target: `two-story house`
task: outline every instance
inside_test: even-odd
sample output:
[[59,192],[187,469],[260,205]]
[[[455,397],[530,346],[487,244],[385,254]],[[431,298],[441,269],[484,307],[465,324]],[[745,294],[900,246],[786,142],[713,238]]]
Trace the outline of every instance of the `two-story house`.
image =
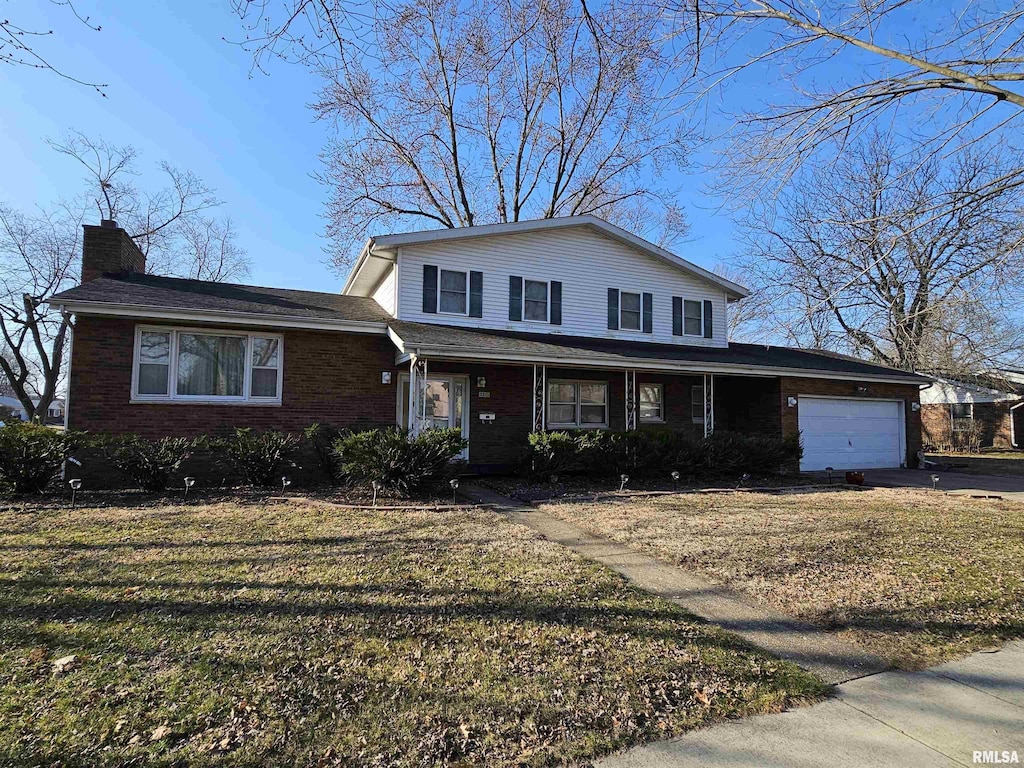
[[715,429],[781,435],[801,433],[805,448],[803,469],[893,467],[915,463],[920,443],[919,389],[926,379],[844,356],[783,347],[730,343],[727,335],[729,304],[748,294],[744,288],[593,216],[376,236],[367,242],[340,294],[221,284],[146,275],[144,257],[113,221],[85,227],[81,285],[51,299],[75,317],[66,414],[69,429],[149,435],[223,434],[240,425],[297,432],[315,421],[348,428],[400,424],[414,430],[440,425],[460,428],[468,439],[467,459],[471,470],[490,471],[512,467],[523,454],[530,430],[642,429],[657,425],[705,433]]

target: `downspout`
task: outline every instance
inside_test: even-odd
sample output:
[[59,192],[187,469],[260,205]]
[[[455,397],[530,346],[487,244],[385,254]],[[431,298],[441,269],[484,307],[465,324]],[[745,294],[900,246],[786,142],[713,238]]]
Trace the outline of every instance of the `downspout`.
[[1018,442],[1015,432],[1015,424],[1014,411],[1024,406],[1024,399],[1022,401],[1013,406],[1011,406],[1009,410],[1010,424],[1010,440],[1012,447],[1017,448],[1023,447]]
[[67,322],[71,337],[68,349],[66,387],[64,401],[64,429],[66,433],[69,429],[70,397],[72,370],[71,364],[73,356],[74,336],[74,328],[73,315],[67,311],[62,303],[59,307],[59,312],[63,319]]

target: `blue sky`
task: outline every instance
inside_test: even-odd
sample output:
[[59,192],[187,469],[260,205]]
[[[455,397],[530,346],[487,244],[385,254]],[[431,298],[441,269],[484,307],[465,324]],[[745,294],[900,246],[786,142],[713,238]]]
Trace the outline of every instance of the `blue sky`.
[[[227,0],[149,0],[129,3],[115,0],[78,0],[77,9],[103,26],[101,33],[90,32],[62,8],[48,3],[18,4],[19,23],[56,31],[40,48],[55,66],[67,68],[81,78],[106,84],[107,98],[45,71],[0,68],[0,113],[3,129],[0,141],[0,200],[26,209],[81,190],[81,173],[68,158],[58,155],[44,143],[73,129],[115,144],[131,144],[141,151],[146,182],[160,159],[194,171],[217,190],[236,226],[239,243],[253,259],[251,283],[318,290],[340,290],[341,280],[324,262],[321,214],[327,191],[312,178],[328,127],[315,121],[307,106],[318,86],[317,79],[298,66],[279,64],[268,75],[250,73],[251,57],[239,47],[223,41],[240,39],[241,27]],[[701,196],[698,176],[679,177],[692,228],[691,242],[677,246],[678,254],[709,268],[733,251],[732,228],[726,216],[713,212],[714,201]]]

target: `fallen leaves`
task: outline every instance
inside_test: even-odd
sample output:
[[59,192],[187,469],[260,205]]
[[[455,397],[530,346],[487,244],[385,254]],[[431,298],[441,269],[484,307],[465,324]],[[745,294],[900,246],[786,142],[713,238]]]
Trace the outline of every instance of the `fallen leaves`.
[[54,661],[52,665],[52,670],[54,674],[58,675],[62,674],[72,668],[78,658],[77,655],[72,654],[60,658]]

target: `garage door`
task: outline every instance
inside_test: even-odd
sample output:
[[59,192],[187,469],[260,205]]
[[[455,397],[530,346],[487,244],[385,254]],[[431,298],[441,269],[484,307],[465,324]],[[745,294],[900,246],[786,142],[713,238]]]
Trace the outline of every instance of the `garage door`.
[[903,406],[901,401],[824,398],[799,396],[799,425],[804,446],[804,454],[800,469],[811,471],[824,469],[829,466],[838,469],[898,468],[905,461],[905,447],[903,429]]

